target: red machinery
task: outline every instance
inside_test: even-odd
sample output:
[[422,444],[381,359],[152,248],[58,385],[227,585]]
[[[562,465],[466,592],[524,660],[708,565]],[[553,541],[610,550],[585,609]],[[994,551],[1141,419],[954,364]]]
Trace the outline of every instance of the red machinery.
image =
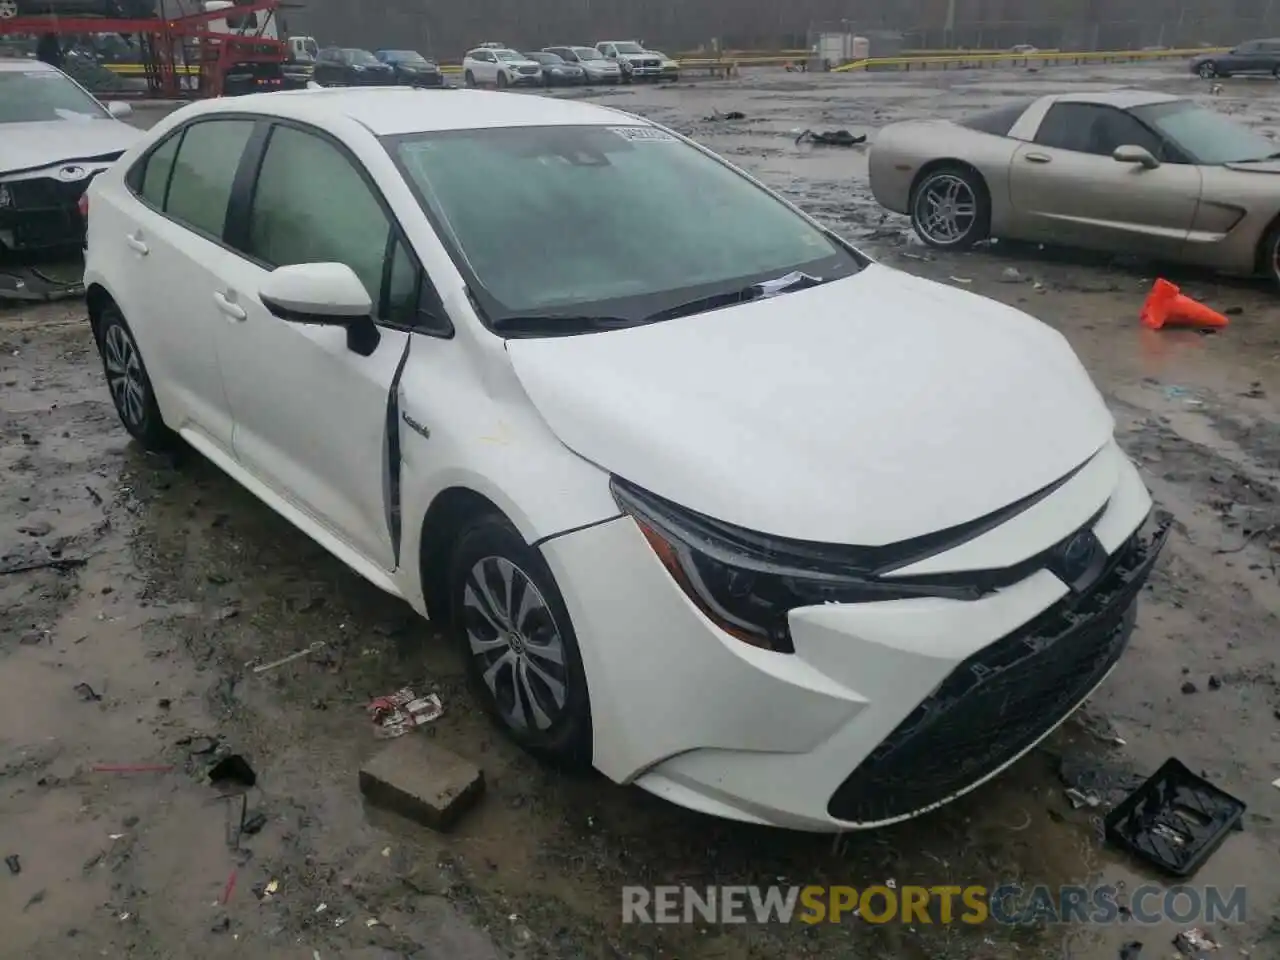
[[282,66],[288,59],[287,44],[275,35],[274,23],[281,0],[239,0],[231,7],[175,17],[133,18],[22,16],[0,20],[0,36],[20,34],[37,36],[52,33],[59,36],[106,34],[135,35],[138,39],[142,72],[148,84],[147,96],[179,99],[213,97],[280,88],[283,84]]

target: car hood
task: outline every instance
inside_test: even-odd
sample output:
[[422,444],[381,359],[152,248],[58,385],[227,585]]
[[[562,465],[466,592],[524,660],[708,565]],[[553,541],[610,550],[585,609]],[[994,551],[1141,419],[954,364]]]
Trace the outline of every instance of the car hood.
[[102,158],[120,154],[143,136],[143,131],[114,119],[92,119],[0,124],[0,175],[35,169],[59,163]]
[[387,64],[389,67],[407,72],[434,72],[438,70],[437,64],[426,62],[400,62],[393,64]]
[[579,65],[588,70],[616,71],[618,67],[616,62],[604,60],[597,60],[593,61],[581,61]]
[[756,531],[803,540],[874,546],[897,542],[979,518],[1049,485],[1083,463],[1109,440],[1115,423],[1078,359],[1058,333],[1009,306],[873,264],[855,276],[802,291],[659,324],[579,336],[508,340],[510,361],[532,402],[564,445],[603,468],[689,509]]

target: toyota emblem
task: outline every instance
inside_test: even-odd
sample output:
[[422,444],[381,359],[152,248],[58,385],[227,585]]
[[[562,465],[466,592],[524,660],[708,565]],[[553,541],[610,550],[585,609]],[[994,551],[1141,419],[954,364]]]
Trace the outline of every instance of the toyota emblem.
[[88,175],[88,171],[85,167],[77,165],[67,165],[58,169],[55,175],[57,179],[63,182],[75,182],[83,179]]

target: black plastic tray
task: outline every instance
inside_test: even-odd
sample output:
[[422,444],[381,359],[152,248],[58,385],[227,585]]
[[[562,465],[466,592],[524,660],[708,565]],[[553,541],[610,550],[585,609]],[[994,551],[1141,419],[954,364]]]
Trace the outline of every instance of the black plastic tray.
[[1170,758],[1140,787],[1118,804],[1105,818],[1107,840],[1172,875],[1184,878],[1196,871],[1240,822],[1247,805],[1193,773],[1178,760]]

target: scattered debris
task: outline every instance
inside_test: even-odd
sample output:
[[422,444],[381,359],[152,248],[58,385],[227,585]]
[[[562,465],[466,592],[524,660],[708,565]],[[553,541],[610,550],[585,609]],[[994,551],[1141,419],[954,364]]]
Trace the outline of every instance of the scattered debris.
[[956,283],[967,285],[973,283],[972,278],[967,278],[955,276],[950,276],[948,279]]
[[1280,529],[1280,526],[1273,524],[1264,528],[1253,531],[1246,536],[1242,544],[1237,547],[1225,549],[1220,549],[1213,551],[1218,555],[1228,555],[1243,552],[1253,540],[1263,536],[1266,536]]
[[1278,779],[1272,782],[1272,786],[1278,789],[1280,789],[1280,778],[1278,778]]
[[1240,822],[1247,806],[1195,774],[1171,757],[1149,779],[1108,814],[1105,821],[1105,834],[1109,841],[1172,875],[1184,877],[1195,872]]
[[245,835],[255,835],[261,831],[265,826],[268,819],[266,815],[260,811],[257,811],[244,820],[241,827],[241,833]]
[[1241,397],[1253,399],[1262,399],[1266,397],[1266,393],[1262,386],[1260,381],[1254,381],[1248,390],[1241,393]]
[[1181,692],[1184,694],[1193,694],[1198,691],[1198,687],[1193,681],[1187,680],[1181,686]]
[[269,899],[277,893],[279,888],[279,880],[273,879],[264,887],[262,898],[265,899]]
[[21,864],[19,856],[15,854],[5,857],[5,863],[12,875],[17,875],[21,873]]
[[270,671],[307,656],[322,649],[327,645],[324,641],[315,641],[306,647],[291,654],[271,662],[253,667],[253,673],[259,674]]
[[1175,947],[1186,956],[1192,958],[1201,958],[1206,952],[1218,950],[1219,946],[1202,928],[1193,928],[1178,933],[1173,942]]
[[77,557],[70,558],[52,558],[45,560],[26,563],[0,568],[0,576],[29,572],[46,569],[53,569],[62,572],[83,566],[87,563],[87,558]]
[[43,888],[35,893],[28,899],[23,908],[24,912],[31,907],[43,902],[46,895],[46,891]]
[[375,733],[379,738],[388,739],[399,737],[417,727],[438,719],[443,714],[443,705],[438,695],[434,693],[420,699],[410,688],[404,688],[390,695],[377,698],[368,705],[367,710],[375,725]]
[[1118,960],[1139,960],[1143,947],[1142,941],[1129,941],[1122,945],[1119,952]]
[[220,902],[224,907],[228,903],[235,889],[237,880],[237,870],[233,869],[230,874],[224,887]]
[[73,688],[83,701],[88,702],[97,702],[103,699],[88,683],[81,682]]
[[237,754],[230,754],[219,761],[207,772],[210,783],[216,787],[238,786],[247,788],[252,787],[256,784],[256,773],[247,761],[241,756]]
[[124,765],[106,764],[92,766],[92,771],[96,773],[137,773],[154,772],[161,773],[173,771],[173,765],[153,764],[142,764]]
[[446,831],[479,798],[484,788],[483,772],[473,764],[426,738],[410,737],[398,739],[375,756],[359,772],[359,789],[371,803],[385,807],[434,829]]
[[1214,675],[1210,675],[1208,679],[1208,685],[1211,690],[1217,690],[1221,688],[1222,682],[1218,676]]
[[176,742],[181,746],[187,746],[190,754],[195,755],[204,755],[214,753],[218,748],[219,742],[216,738],[205,736],[191,736],[182,738]]
[[1074,809],[1079,809],[1085,806],[1092,808],[1096,808],[1102,805],[1102,800],[1096,793],[1086,793],[1073,787],[1065,790],[1065,795],[1071,803]]
[[1011,266],[1005,268],[1000,275],[1000,281],[1006,283],[1015,283],[1024,282],[1027,278],[1015,267]]
[[866,134],[854,135],[845,129],[831,131],[815,132],[810,129],[805,129],[795,140],[796,145],[806,141],[819,145],[848,147],[865,143],[868,139]]
[[731,111],[726,113],[722,113],[716,110],[713,114],[704,118],[705,122],[732,121],[746,119],[746,115],[740,111]]

